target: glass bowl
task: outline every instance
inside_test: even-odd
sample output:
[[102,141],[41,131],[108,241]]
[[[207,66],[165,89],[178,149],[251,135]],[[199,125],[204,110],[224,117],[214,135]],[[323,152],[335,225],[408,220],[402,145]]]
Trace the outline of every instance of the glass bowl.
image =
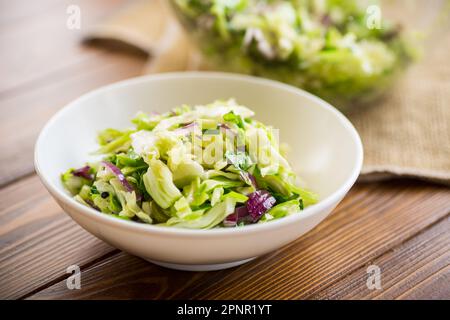
[[[207,69],[248,74],[281,81],[306,90],[324,99],[344,111],[354,107],[359,107],[372,103],[392,88],[393,84],[408,66],[420,56],[423,36],[431,32],[433,24],[437,22],[447,2],[438,0],[428,2],[409,0],[392,1],[386,0],[374,5],[374,1],[357,1],[363,16],[345,18],[358,20],[367,27],[367,37],[374,39],[393,53],[395,60],[384,69],[385,57],[374,59],[369,71],[363,66],[364,62],[358,57],[359,49],[350,47],[343,50],[323,49],[308,60],[287,58],[279,59],[268,58],[260,54],[255,54],[255,50],[245,45],[248,29],[244,31],[229,28],[228,40],[224,38],[217,26],[218,17],[190,6],[199,6],[218,1],[171,0],[171,5],[178,19],[201,52]],[[330,27],[326,26],[318,38],[330,37]],[[368,53],[381,56],[385,53],[376,48]],[[360,32],[365,32],[360,25],[356,38],[365,36]],[[302,3],[319,2],[310,0]],[[349,52],[348,58],[341,58]],[[329,19],[325,15],[320,20]],[[235,3],[244,1],[231,1]]]

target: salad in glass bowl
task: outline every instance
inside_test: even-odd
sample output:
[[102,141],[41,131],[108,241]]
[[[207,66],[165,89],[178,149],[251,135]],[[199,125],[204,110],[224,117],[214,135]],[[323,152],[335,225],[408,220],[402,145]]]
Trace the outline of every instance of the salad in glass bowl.
[[333,103],[339,108],[344,109],[350,106],[368,102],[377,97],[389,87],[396,75],[410,63],[418,52],[409,37],[400,27],[384,19],[380,10],[373,2],[350,0],[208,0],[171,0],[176,13],[200,48],[209,67],[218,70],[245,73],[278,80],[307,90]]
[[277,131],[254,119],[254,112],[231,99],[226,101],[216,101],[207,105],[188,106],[184,105],[162,114],[149,114],[139,113],[132,121],[134,127],[126,130],[106,129],[99,133],[98,140],[100,147],[97,153],[104,156],[100,162],[89,163],[79,169],[70,169],[61,175],[63,185],[78,201],[103,213],[119,218],[144,223],[192,229],[207,229],[217,227],[235,227],[275,220],[298,212],[317,201],[315,194],[301,187],[301,183],[285,158],[285,148],[279,145]]

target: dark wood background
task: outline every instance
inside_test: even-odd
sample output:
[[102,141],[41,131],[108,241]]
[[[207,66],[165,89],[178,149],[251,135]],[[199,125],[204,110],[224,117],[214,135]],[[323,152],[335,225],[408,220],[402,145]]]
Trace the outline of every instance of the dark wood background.
[[[0,298],[17,299],[127,299],[131,298],[148,299],[166,298],[189,299],[405,299],[450,299],[450,188],[411,180],[402,180],[356,185],[333,213],[321,224],[303,237],[279,250],[240,267],[214,272],[181,272],[161,268],[113,248],[92,236],[78,226],[57,206],[38,179],[33,169],[33,148],[38,133],[50,116],[71,100],[88,91],[103,85],[140,74],[146,62],[144,55],[115,48],[104,49],[91,45],[81,45],[80,39],[86,27],[123,4],[123,0],[69,1],[65,0],[17,1],[0,0],[0,258]],[[82,27],[80,31],[66,29],[66,7],[73,2],[81,7]],[[79,265],[82,271],[81,290],[68,290],[66,268],[73,264]],[[366,285],[368,266],[373,264],[381,268],[382,290],[369,290]]]

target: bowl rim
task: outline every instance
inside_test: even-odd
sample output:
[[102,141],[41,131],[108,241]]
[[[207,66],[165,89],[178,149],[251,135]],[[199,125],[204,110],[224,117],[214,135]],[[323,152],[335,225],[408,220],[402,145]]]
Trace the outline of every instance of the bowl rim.
[[[290,85],[273,80],[253,76],[224,72],[202,71],[188,71],[184,72],[172,72],[135,77],[103,86],[88,92],[73,100],[55,113],[45,125],[41,131],[35,144],[34,157],[34,163],[35,169],[42,182],[53,197],[76,210],[89,218],[108,225],[123,228],[142,233],[154,233],[162,235],[170,235],[204,237],[227,235],[249,234],[282,227],[289,224],[294,224],[338,203],[354,184],[360,173],[363,162],[363,147],[359,134],[349,120],[339,111],[329,103],[310,93]],[[58,121],[64,114],[92,96],[99,94],[103,92],[140,83],[180,78],[191,79],[220,79],[241,81],[253,83],[259,85],[273,86],[283,90],[295,93],[315,102],[315,107],[323,108],[332,113],[350,134],[356,146],[356,164],[343,184],[331,194],[313,205],[306,208],[299,214],[293,214],[278,220],[267,223],[255,224],[237,228],[190,229],[171,227],[165,227],[131,221],[115,218],[88,207],[78,202],[48,179],[43,173],[39,162],[40,146],[45,142],[45,138],[52,125]]]

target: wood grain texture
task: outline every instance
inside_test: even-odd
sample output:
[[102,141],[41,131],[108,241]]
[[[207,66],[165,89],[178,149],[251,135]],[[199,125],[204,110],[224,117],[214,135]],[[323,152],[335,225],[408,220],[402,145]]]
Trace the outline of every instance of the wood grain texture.
[[[4,138],[0,140],[0,186],[32,172],[34,143],[40,130],[52,114],[80,95],[100,86],[141,74],[146,61],[144,56],[126,55],[118,50],[101,50],[91,46],[81,45],[80,41],[81,31],[72,31],[66,28],[65,21],[67,17],[66,10],[68,4],[78,4],[82,12],[83,26],[107,11],[106,1],[63,1],[55,3],[48,0],[49,19],[42,19],[42,15],[32,15],[29,19],[9,18],[19,22],[6,24],[4,28],[0,28],[0,74],[0,114],[0,135]],[[122,2],[117,0],[109,2],[109,7],[112,9]],[[29,14],[40,9],[31,5]],[[9,20],[4,16],[0,16],[0,25],[4,19]],[[59,43],[56,51],[54,43]],[[42,6],[46,7],[45,0]],[[20,1],[15,5],[20,5]]]
[[[82,65],[77,65],[68,71],[74,73],[68,78],[62,78],[58,81],[54,80],[46,85],[42,85],[29,91],[3,99],[0,96],[0,111],[3,115],[0,119],[0,135],[5,138],[0,140],[0,147],[2,151],[0,155],[0,186],[15,179],[30,173],[34,170],[33,159],[34,143],[41,129],[51,116],[68,102],[93,88],[113,82],[139,74],[144,62],[129,57],[118,60],[114,55],[100,57],[96,60],[88,61]],[[84,70],[81,74],[78,70]]]
[[[359,298],[372,298],[372,292],[366,292],[365,275],[357,273],[374,261],[383,266],[385,262],[402,263],[408,262],[403,269],[398,269],[400,276],[406,277],[428,263],[427,272],[408,285],[403,286],[396,282],[396,278],[388,274],[380,297],[395,297],[406,293],[405,287],[413,293],[415,284],[435,270],[443,270],[448,262],[449,243],[444,231],[448,228],[448,217],[450,210],[450,190],[421,184],[413,185],[403,182],[356,186],[349,195],[338,207],[333,214],[311,232],[281,249],[247,264],[233,269],[214,272],[193,273],[168,270],[150,264],[138,258],[122,253],[115,255],[88,268],[82,273],[82,290],[68,290],[64,280],[33,295],[30,299],[87,299],[128,298],[149,299],[165,298],[186,299],[292,299],[351,298],[353,293]],[[436,226],[413,242],[407,242],[425,228],[432,226],[437,222]],[[446,296],[446,289],[434,293],[442,298]],[[404,255],[392,256],[396,250],[404,251]],[[346,287],[348,275],[354,277],[349,280],[352,286]],[[428,248],[420,249],[429,237]],[[443,283],[434,281],[435,287]],[[430,246],[435,251],[429,252]],[[417,254],[411,253],[419,249]]]
[[[0,211],[0,298],[58,299],[69,298],[126,299],[133,298],[148,299],[167,298],[186,299],[205,298],[260,299],[270,298],[281,299],[375,299],[396,298],[401,299],[450,298],[449,235],[450,189],[411,180],[356,185],[331,216],[305,236],[279,250],[240,267],[209,273],[180,272],[161,268],[117,250],[90,235],[78,226],[58,207],[33,173],[32,152],[37,133],[50,116],[71,100],[88,91],[105,84],[140,74],[146,60],[141,56],[124,54],[117,50],[106,50],[80,44],[80,38],[86,27],[127,0],[72,0],[10,1],[0,0],[0,113]],[[381,266],[383,291],[369,291],[366,286],[366,268],[370,263]],[[78,4],[82,12],[82,30],[71,32],[65,26],[67,4]],[[82,270],[82,290],[69,291],[66,286],[66,267],[78,264]]]
[[45,284],[66,276],[66,268],[71,265],[76,264],[81,267],[115,250],[86,232],[68,217],[49,195],[36,176],[32,176],[0,190],[0,298],[5,299],[18,298],[39,288]]
[[[371,260],[361,268],[347,275],[340,280],[321,292],[318,297],[324,299],[437,299],[450,299],[450,216],[446,215],[441,221],[412,238],[382,255]],[[382,290],[369,290],[366,285],[367,277],[367,269],[368,265],[377,265],[381,270],[381,276]]]
[[[107,14],[124,4],[126,0],[100,0],[96,1],[82,0],[41,0],[38,5],[29,5],[30,1],[19,0],[17,1],[2,1],[1,7],[0,24],[0,68],[2,75],[0,79],[0,94],[10,93],[16,90],[25,90],[32,86],[39,86],[39,82],[54,74],[60,74],[62,70],[99,55],[98,51],[80,46],[80,40],[83,33],[91,25]],[[65,25],[69,16],[67,9],[70,5],[77,5],[80,9],[80,29],[70,29]]]

